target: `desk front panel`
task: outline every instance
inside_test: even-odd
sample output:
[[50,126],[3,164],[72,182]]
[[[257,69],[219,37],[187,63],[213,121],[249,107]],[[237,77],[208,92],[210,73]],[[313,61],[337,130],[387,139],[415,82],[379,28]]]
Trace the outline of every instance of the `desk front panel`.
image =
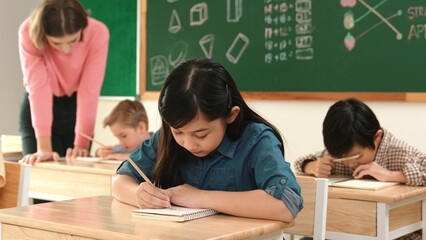
[[[377,236],[377,202],[342,199],[335,199],[331,198],[328,200],[327,223],[327,231],[339,232],[353,234],[370,236],[375,237]],[[389,213],[389,229],[392,231],[404,226],[420,221],[422,209],[421,202],[416,202],[408,205],[391,209]]]
[[[36,195],[38,193],[41,195],[54,195],[63,197],[76,198],[103,195],[111,195],[112,176],[110,175],[97,174],[93,173],[86,173],[71,171],[52,169],[37,168],[33,167],[31,170],[30,191],[31,195]],[[48,200],[58,200],[56,199],[45,199]]]
[[33,240],[37,235],[37,239],[43,239],[49,240],[47,239],[64,240],[96,240],[93,238],[89,238],[78,236],[60,233],[56,232],[46,231],[30,228],[13,225],[7,224],[2,224],[2,239],[6,240],[10,239],[29,240]]
[[390,231],[392,231],[407,225],[415,223],[421,220],[422,218],[421,214],[422,212],[422,205],[420,201],[414,203],[403,206],[393,209],[390,210],[389,217],[389,227]]
[[355,200],[342,199],[338,199],[328,198],[327,223],[327,231],[342,232],[346,233],[363,235],[370,236],[376,236],[376,212],[377,214],[376,206],[376,202],[361,201]]

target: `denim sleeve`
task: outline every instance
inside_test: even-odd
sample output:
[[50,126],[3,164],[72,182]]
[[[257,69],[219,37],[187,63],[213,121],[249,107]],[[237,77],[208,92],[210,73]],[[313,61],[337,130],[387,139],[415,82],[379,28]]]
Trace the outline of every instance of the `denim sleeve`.
[[296,217],[303,207],[303,199],[301,196],[301,190],[289,163],[285,161],[281,150],[283,146],[271,131],[264,132],[257,138],[252,151],[256,156],[252,158],[252,167],[255,173],[256,183],[258,187],[266,191],[267,193],[280,200],[285,204],[294,217]]
[[296,192],[291,188],[287,186],[286,187],[288,179],[284,177],[280,178],[282,179],[277,179],[277,183],[269,185],[269,187],[265,189],[266,192],[271,195],[278,199],[282,200],[292,214],[294,218],[295,218],[302,209],[303,207],[303,199],[300,194],[300,193]]
[[[149,140],[145,141],[140,147],[130,154],[130,157],[149,179],[153,182],[153,170],[157,156],[158,142],[159,132],[156,132]],[[118,168],[116,172],[117,174],[121,174],[129,176],[136,180],[139,184],[144,181],[137,171],[128,161],[124,161]]]

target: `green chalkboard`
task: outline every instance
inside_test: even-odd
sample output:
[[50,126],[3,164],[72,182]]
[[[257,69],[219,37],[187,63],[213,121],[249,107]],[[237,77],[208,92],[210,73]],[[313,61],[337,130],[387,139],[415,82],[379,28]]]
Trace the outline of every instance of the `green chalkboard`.
[[80,0],[85,8],[90,10],[93,18],[97,19],[106,24],[110,32],[110,40],[108,57],[104,83],[101,92],[101,96],[137,96],[136,85],[138,80],[136,75],[137,63],[137,4],[137,0]]
[[210,57],[222,63],[233,75],[241,91],[284,92],[426,92],[426,16],[426,5],[424,0],[244,0],[206,0],[202,1],[186,0],[149,0],[147,10],[147,74],[146,91],[159,91],[166,75],[181,61],[194,57]]

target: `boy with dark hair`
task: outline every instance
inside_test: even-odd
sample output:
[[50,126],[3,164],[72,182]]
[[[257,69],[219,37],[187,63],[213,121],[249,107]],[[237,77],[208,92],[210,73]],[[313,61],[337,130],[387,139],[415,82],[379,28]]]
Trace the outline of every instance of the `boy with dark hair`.
[[[381,127],[374,113],[366,104],[359,100],[352,98],[339,101],[332,105],[328,111],[323,123],[323,136],[324,144],[326,149],[320,152],[299,158],[294,163],[295,170],[299,174],[306,174],[313,175],[317,177],[328,177],[332,175],[343,176],[352,176],[355,178],[372,177],[379,181],[386,181],[397,182],[411,186],[426,186],[426,155],[415,148],[396,138],[389,132]],[[406,239],[421,239],[421,230],[403,237]],[[333,162],[337,158],[344,157],[349,159],[339,162]]]
[[[295,168],[298,173],[303,173],[313,175],[317,177],[328,177],[332,175],[349,176],[356,178],[362,178],[365,176],[369,176],[381,181],[391,181],[413,186],[426,186],[426,155],[415,148],[400,140],[395,138],[391,133],[381,127],[374,113],[365,103],[353,98],[339,101],[332,105],[328,111],[323,123],[323,138],[326,149],[321,152],[302,157],[295,161]],[[351,156],[356,156],[358,157],[335,163],[333,159]]]

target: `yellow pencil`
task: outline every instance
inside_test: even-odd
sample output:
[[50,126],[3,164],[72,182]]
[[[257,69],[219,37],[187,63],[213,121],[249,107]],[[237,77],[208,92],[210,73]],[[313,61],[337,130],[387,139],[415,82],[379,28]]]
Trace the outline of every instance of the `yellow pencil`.
[[127,160],[136,170],[143,178],[144,180],[152,186],[155,187],[155,186],[150,180],[143,172],[130,157],[127,157]]
[[361,157],[359,156],[361,155],[357,154],[349,157],[338,158],[334,159],[334,162],[339,162],[347,160],[357,159]]
[[86,134],[82,132],[80,132],[80,135],[91,141],[96,143],[103,147],[106,147],[106,145],[93,138]]

